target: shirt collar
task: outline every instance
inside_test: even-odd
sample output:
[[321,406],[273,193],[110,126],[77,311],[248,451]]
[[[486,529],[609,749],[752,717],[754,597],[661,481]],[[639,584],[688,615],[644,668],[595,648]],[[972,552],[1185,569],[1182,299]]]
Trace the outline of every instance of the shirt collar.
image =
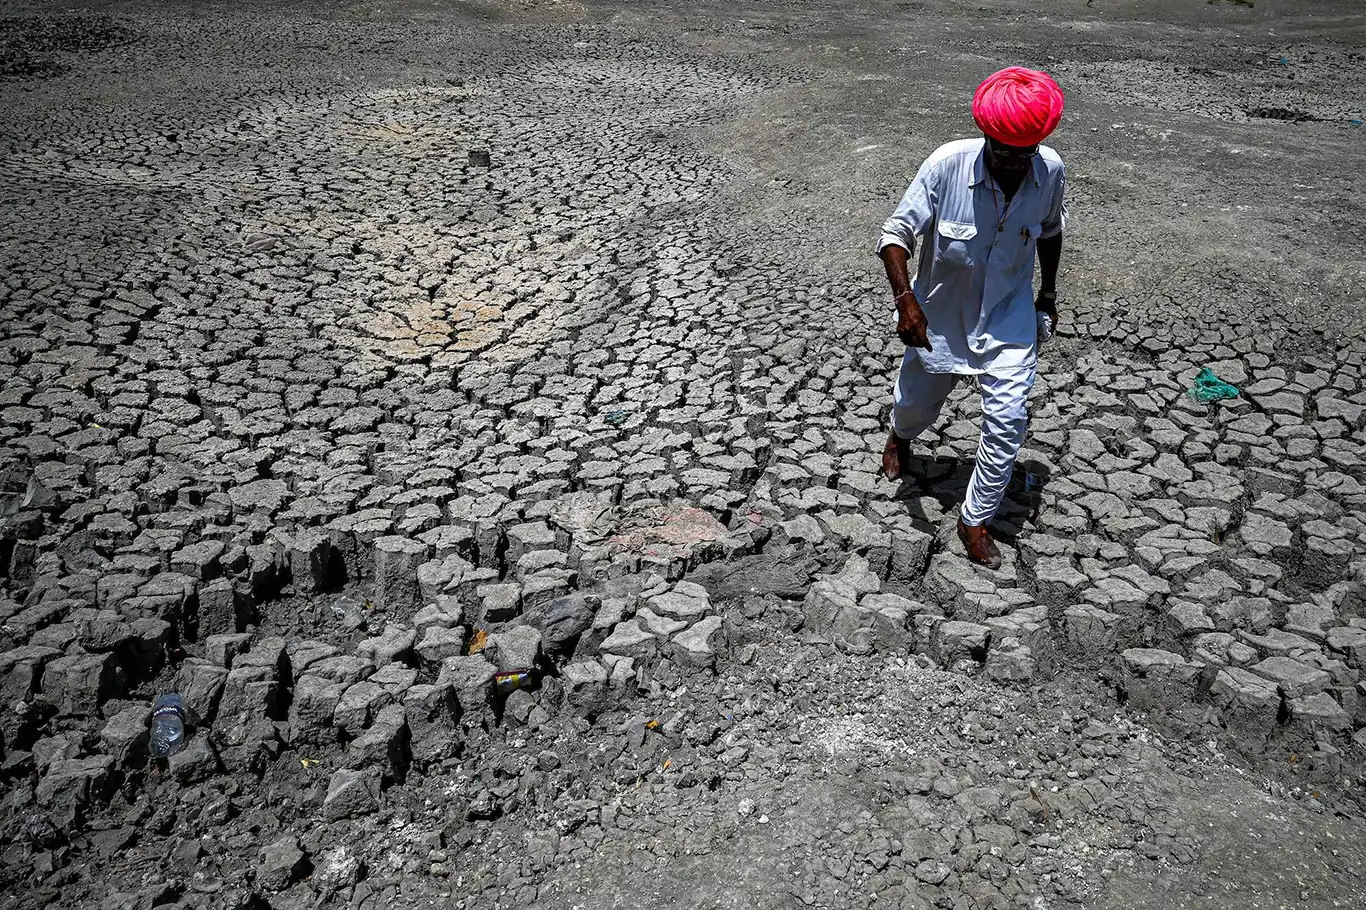
[[984,138],[982,144],[973,166],[973,175],[970,186],[975,187],[986,182],[989,176],[986,167],[985,160],[987,145]]
[[[990,178],[985,162],[987,142],[983,139],[980,151],[974,162],[972,179],[969,187],[975,187],[980,184],[987,183]],[[1044,168],[1041,154],[1036,154],[1031,161],[1030,177],[1036,187],[1041,185],[1040,175]]]

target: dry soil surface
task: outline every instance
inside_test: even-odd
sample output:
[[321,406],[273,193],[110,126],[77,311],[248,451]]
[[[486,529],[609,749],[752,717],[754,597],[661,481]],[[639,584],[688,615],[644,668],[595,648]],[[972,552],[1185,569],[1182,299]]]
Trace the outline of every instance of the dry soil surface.
[[[1366,194],[1366,15],[1350,0],[805,3],[404,3],[7,3],[0,35],[0,907],[229,908],[1354,908],[1365,902],[1366,605]],[[949,531],[975,454],[980,406],[970,385],[958,388],[903,484],[876,476],[899,347],[874,239],[921,159],[941,142],[974,134],[968,104],[979,79],[1010,63],[1047,68],[1065,88],[1068,112],[1051,142],[1069,165],[1060,336],[1044,349],[1026,450],[997,528],[1007,547],[1000,573],[972,567]],[[174,689],[188,704],[188,746],[165,763],[148,755],[151,701]],[[1186,395],[1205,366],[1241,392],[1213,404]]]

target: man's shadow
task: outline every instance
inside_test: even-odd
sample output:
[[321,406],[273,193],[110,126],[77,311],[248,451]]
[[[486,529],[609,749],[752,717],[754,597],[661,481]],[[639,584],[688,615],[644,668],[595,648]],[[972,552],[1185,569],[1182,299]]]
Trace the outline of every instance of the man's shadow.
[[[925,454],[912,454],[905,467],[895,498],[905,501],[908,515],[919,524],[937,526],[939,521],[926,512],[923,497],[935,500],[945,515],[956,515],[964,500],[975,462],[972,458],[955,458],[935,457]],[[994,537],[1013,544],[1025,524],[1036,522],[1049,476],[1049,467],[1032,459],[1023,459],[1017,462],[1002,505],[991,525]]]

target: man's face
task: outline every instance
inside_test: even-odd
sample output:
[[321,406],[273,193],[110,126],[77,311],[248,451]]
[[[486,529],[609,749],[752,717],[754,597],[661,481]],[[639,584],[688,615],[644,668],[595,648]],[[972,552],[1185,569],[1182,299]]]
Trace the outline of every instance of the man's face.
[[993,172],[1005,174],[1022,174],[1031,167],[1033,158],[1038,152],[1038,145],[1024,147],[1010,146],[987,137],[988,162]]

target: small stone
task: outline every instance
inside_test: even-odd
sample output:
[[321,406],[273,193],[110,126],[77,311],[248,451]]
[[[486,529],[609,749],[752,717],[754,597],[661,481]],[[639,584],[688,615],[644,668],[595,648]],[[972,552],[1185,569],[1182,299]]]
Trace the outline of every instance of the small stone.
[[426,545],[418,541],[398,536],[383,536],[374,540],[375,588],[375,604],[378,609],[401,613],[416,608],[419,588],[416,570],[425,560],[427,549]]
[[1238,738],[1251,745],[1264,742],[1276,725],[1281,699],[1275,684],[1246,670],[1234,667],[1227,667],[1218,671],[1209,689],[1210,700],[1223,711],[1227,727]]
[[410,749],[413,760],[421,766],[437,761],[451,754],[457,741],[456,724],[460,714],[460,704],[454,687],[449,683],[438,685],[421,684],[412,686],[402,696],[410,737]]
[[1324,730],[1334,733],[1350,732],[1353,725],[1352,719],[1347,713],[1329,694],[1323,692],[1296,698],[1288,698],[1287,704],[1292,722],[1303,725],[1313,730]]
[[[382,667],[393,662],[401,660],[412,651],[416,638],[416,633],[412,628],[396,625],[389,625],[380,636],[365,639],[356,646],[357,655],[368,658],[377,666]],[[440,663],[439,659],[433,663]]]
[[239,613],[238,595],[229,578],[218,578],[202,586],[198,592],[199,614],[199,634],[202,639],[219,634],[230,634],[238,631]]
[[504,717],[508,718],[518,724],[527,725],[531,712],[536,706],[535,700],[531,693],[523,689],[516,689],[509,694],[504,704]]
[[541,652],[541,633],[535,628],[528,626],[515,626],[506,631],[494,633],[488,636],[485,651],[486,658],[492,662],[499,672],[531,669],[535,667]]
[[580,636],[592,626],[594,617],[593,607],[582,594],[572,594],[528,610],[519,617],[518,622],[533,627],[541,632],[544,651],[553,655],[566,655],[571,653]]
[[932,655],[942,666],[951,666],[960,660],[966,659],[979,664],[987,657],[987,648],[990,637],[990,630],[987,626],[975,623],[951,620],[939,624],[936,628],[931,650]]
[[144,706],[133,706],[122,710],[109,719],[100,732],[100,745],[103,752],[111,756],[121,765],[140,765],[146,760],[149,731],[149,709]]
[[482,624],[492,624],[513,621],[522,611],[522,586],[514,583],[480,585],[475,594],[480,599],[479,618]]
[[408,732],[405,707],[395,704],[389,704],[375,711],[372,724],[349,744],[345,760],[348,766],[354,768],[372,767],[380,770],[382,781],[386,782],[400,780],[406,775],[409,763]]
[[449,658],[459,656],[463,653],[465,646],[464,630],[459,627],[450,628],[436,625],[426,627],[421,643],[418,643],[415,650],[425,664],[432,666],[439,666]]
[[223,771],[222,762],[207,733],[202,732],[198,735],[192,736],[183,750],[170,756],[168,763],[170,773],[183,785],[200,783]]
[[1159,649],[1133,648],[1120,652],[1124,671],[1123,686],[1130,699],[1138,706],[1147,709],[1159,709],[1175,703],[1179,704],[1191,700],[1201,668],[1177,654]]
[[319,593],[331,585],[333,576],[331,543],[324,533],[316,529],[308,529],[292,538],[288,551],[291,578],[296,589],[307,594]]
[[706,589],[692,582],[678,582],[670,592],[650,597],[646,603],[656,614],[687,622],[695,620],[706,614],[710,608],[710,597]]
[[663,640],[686,628],[689,623],[656,614],[649,607],[644,607],[637,611],[636,618],[640,625],[657,638]]
[[246,653],[250,646],[251,635],[244,633],[224,633],[209,636],[206,640],[205,647],[206,658],[212,663],[220,667],[231,669],[236,658],[240,655]]
[[380,792],[378,775],[376,771],[339,769],[330,778],[326,796],[323,803],[323,816],[329,820],[364,817],[378,810]]
[[367,727],[380,709],[394,700],[393,694],[370,680],[364,680],[353,684],[345,690],[334,711],[333,725],[351,737],[356,737]]
[[988,678],[1000,684],[1018,684],[1031,682],[1035,671],[1035,665],[1031,649],[1012,637],[1005,637],[995,644],[988,653],[984,668]]
[[99,707],[104,701],[121,695],[124,690],[124,673],[113,653],[97,654],[70,654],[51,660],[45,668],[42,679],[44,698],[62,714],[77,716],[92,716],[97,714]]
[[807,514],[801,514],[788,521],[783,522],[782,527],[784,532],[790,540],[805,543],[813,546],[822,543],[825,539],[825,534],[819,522],[813,517]]
[[493,681],[498,669],[481,655],[463,655],[448,658],[442,663],[437,685],[449,685],[455,690],[460,706],[467,714],[490,705],[493,691]]
[[335,892],[354,885],[360,880],[364,871],[364,864],[346,845],[337,845],[323,852],[318,858],[314,866],[312,880],[324,893]]
[[1331,674],[1288,657],[1274,656],[1248,668],[1253,673],[1275,683],[1286,698],[1297,698],[1324,692],[1332,682]]
[[907,587],[914,584],[924,575],[933,541],[933,536],[915,528],[895,528],[891,534],[891,544],[889,582]]
[[717,657],[717,650],[722,640],[722,619],[718,616],[708,616],[699,620],[689,628],[676,634],[670,643],[670,653],[680,665],[698,668],[709,668],[715,665]]
[[658,651],[658,639],[639,624],[635,619],[619,622],[599,647],[602,652],[633,658],[645,658],[653,656]]
[[561,679],[568,703],[580,713],[589,718],[594,718],[605,709],[608,691],[608,675],[606,669],[594,659],[571,663],[565,666],[561,673]]
[[306,873],[308,866],[307,859],[296,838],[289,836],[282,836],[259,851],[260,860],[255,871],[255,878],[258,885],[268,891],[282,891]]
[[114,767],[112,758],[108,756],[95,756],[90,758],[57,760],[52,762],[38,784],[35,793],[38,804],[51,810],[62,824],[71,824],[78,822],[86,808],[104,799]]

